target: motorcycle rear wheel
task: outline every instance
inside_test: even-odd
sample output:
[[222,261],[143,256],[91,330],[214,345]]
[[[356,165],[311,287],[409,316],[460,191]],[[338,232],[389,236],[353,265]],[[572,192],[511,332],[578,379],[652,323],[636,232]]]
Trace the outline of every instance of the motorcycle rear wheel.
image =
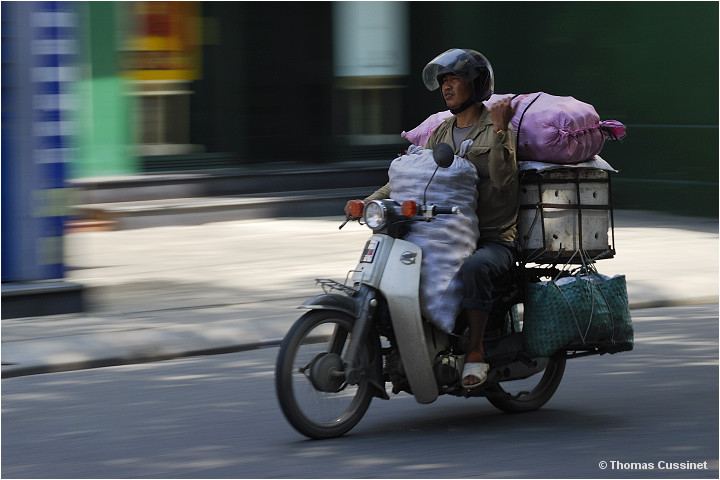
[[[298,319],[285,337],[281,345],[276,364],[276,391],[282,411],[289,423],[301,434],[314,439],[334,438],[345,434],[357,424],[366,412],[373,397],[372,386],[364,378],[356,385],[349,385],[342,374],[355,318],[343,313],[329,310],[313,310]],[[373,361],[380,346],[368,339],[362,346],[360,360],[365,366]]]
[[[508,382],[502,382],[488,390],[486,396],[489,402],[497,408],[508,413],[519,413],[537,410],[550,400],[558,388],[563,376],[567,359],[564,352],[560,353],[548,358],[548,364],[541,374],[533,375],[527,379]],[[535,380],[540,376],[539,381]]]

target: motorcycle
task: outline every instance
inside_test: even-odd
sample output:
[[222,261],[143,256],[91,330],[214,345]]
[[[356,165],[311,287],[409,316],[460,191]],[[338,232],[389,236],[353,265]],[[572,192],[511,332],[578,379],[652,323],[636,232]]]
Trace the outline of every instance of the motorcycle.
[[[550,400],[562,380],[568,354],[564,350],[544,358],[531,357],[524,350],[517,306],[523,300],[523,284],[560,273],[555,267],[533,268],[519,263],[497,287],[493,309],[489,317],[484,337],[485,361],[491,365],[487,380],[479,387],[467,389],[461,383],[467,336],[466,324],[461,314],[452,333],[442,331],[424,319],[421,312],[419,290],[422,251],[420,247],[403,239],[413,222],[432,222],[440,215],[456,215],[458,207],[385,200],[352,203],[350,218],[368,226],[372,231],[356,268],[349,272],[343,283],[328,279],[317,280],[325,292],[306,301],[300,308],[309,310],[296,321],[282,341],[276,363],[276,392],[283,415],[298,432],[313,439],[339,437],[352,429],[363,417],[373,398],[389,399],[385,383],[391,383],[393,394],[408,392],[421,404],[433,403],[441,394],[462,397],[483,397],[500,410],[513,413],[537,410]],[[453,161],[452,148],[437,146],[433,154],[438,168],[448,167]]]

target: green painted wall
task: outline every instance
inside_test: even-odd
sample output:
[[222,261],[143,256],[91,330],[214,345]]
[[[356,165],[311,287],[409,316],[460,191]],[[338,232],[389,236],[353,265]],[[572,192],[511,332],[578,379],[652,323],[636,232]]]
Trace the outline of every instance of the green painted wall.
[[[495,68],[497,93],[525,93],[541,91],[557,95],[568,95],[594,105],[602,120],[615,119],[627,124],[628,134],[622,143],[607,143],[600,155],[621,172],[614,176],[614,198],[617,206],[624,208],[655,209],[683,214],[718,216],[718,2],[417,2],[413,9],[413,64],[408,95],[418,100],[429,96],[422,86],[419,73],[430,58],[450,47],[473,48],[485,54]],[[442,107],[439,96],[411,103],[410,124],[427,116],[427,111]]]
[[78,137],[79,148],[78,159],[74,164],[71,174],[73,178],[115,175],[137,173],[137,160],[132,154],[130,145],[131,139],[130,121],[131,115],[129,99],[126,93],[126,82],[119,74],[117,52],[117,2],[83,2],[85,34],[81,79],[78,85],[80,106],[79,113],[80,131]]

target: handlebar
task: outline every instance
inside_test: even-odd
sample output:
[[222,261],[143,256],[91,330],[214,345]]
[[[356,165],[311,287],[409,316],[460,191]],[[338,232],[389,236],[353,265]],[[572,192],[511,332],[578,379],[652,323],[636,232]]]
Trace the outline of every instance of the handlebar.
[[[457,206],[448,207],[442,206],[438,206],[431,204],[427,205],[418,205],[413,202],[409,202],[412,205],[408,211],[405,210],[405,206],[408,202],[405,202],[402,207],[396,202],[391,200],[392,207],[389,207],[384,215],[389,215],[395,218],[394,222],[423,221],[430,221],[438,215],[455,214],[459,214],[461,209]],[[351,215],[347,215],[345,221],[337,228],[342,229],[349,221],[359,221],[362,217],[358,217]]]
[[341,229],[348,223],[351,221],[355,221],[360,220],[361,217],[358,217],[350,216],[337,228]]
[[452,207],[437,207],[437,205],[434,209],[434,213],[437,214],[458,214],[460,213],[460,209],[456,206]]
[[422,216],[426,218],[433,218],[437,215],[448,214],[459,214],[460,210],[458,206],[449,207],[430,205],[421,206]]

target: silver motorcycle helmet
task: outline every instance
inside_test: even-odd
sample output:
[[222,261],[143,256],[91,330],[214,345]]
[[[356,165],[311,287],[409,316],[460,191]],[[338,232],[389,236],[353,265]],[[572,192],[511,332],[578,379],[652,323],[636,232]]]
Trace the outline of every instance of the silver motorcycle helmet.
[[427,64],[422,72],[423,82],[428,90],[433,91],[440,87],[444,76],[452,74],[473,85],[474,97],[468,101],[473,102],[480,102],[488,99],[494,92],[494,75],[492,67],[488,59],[475,50],[454,48],[446,51],[436,57]]

